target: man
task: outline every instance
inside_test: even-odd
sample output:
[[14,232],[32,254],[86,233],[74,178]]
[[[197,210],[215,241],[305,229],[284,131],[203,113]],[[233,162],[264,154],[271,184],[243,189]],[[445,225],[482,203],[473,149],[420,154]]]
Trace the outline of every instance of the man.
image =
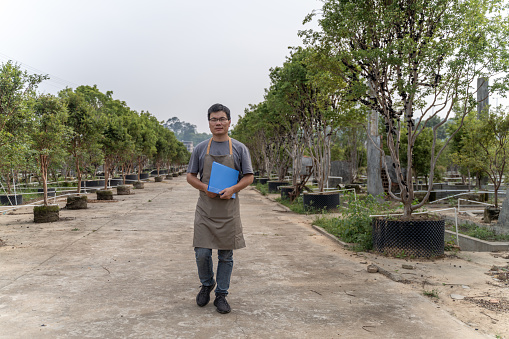
[[[254,177],[249,152],[246,146],[240,142],[229,137],[228,132],[231,122],[230,111],[226,106],[219,104],[213,104],[208,111],[209,127],[213,137],[197,145],[191,156],[187,172],[187,182],[200,191],[195,213],[193,245],[195,249],[195,254],[199,278],[202,284],[201,289],[196,298],[197,305],[202,307],[208,304],[210,300],[210,294],[216,285],[214,305],[219,313],[229,313],[231,309],[226,299],[228,292],[233,265],[233,250],[245,247],[240,216],[238,192],[251,184]],[[240,174],[236,184],[221,191],[217,194],[207,191],[212,165],[214,161],[238,170]],[[212,259],[212,249],[218,249],[218,261],[216,279],[214,281],[214,275]],[[231,197],[236,193],[235,199]]]

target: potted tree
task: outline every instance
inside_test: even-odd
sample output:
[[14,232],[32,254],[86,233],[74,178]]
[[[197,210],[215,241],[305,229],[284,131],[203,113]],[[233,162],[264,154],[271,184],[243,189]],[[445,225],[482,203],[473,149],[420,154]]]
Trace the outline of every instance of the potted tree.
[[97,111],[92,106],[85,98],[85,95],[81,92],[79,87],[75,92],[71,88],[67,88],[59,92],[59,96],[65,102],[68,113],[68,118],[66,124],[69,128],[70,134],[66,145],[67,151],[72,157],[74,161],[77,183],[77,195],[68,196],[67,201],[66,208],[71,209],[81,209],[87,208],[87,197],[78,195],[81,193],[83,169],[87,164],[87,160],[90,159],[89,154],[98,149],[98,140],[100,136],[99,125],[101,121]]
[[[341,126],[341,120],[347,116],[352,119],[350,112],[356,112],[350,108],[348,102],[339,101],[340,90],[343,82],[333,74],[318,67],[316,51],[310,48],[306,49],[299,48],[294,50],[283,67],[275,73],[273,79],[289,84],[285,86],[281,83],[271,88],[282,92],[279,97],[292,108],[290,118],[290,127],[293,120],[297,123],[297,135],[301,134],[301,139],[312,162],[313,173],[318,185],[317,192],[306,192],[303,198],[304,206],[321,209],[335,209],[339,204],[339,192],[327,192],[325,188],[328,181],[330,170],[331,140]],[[298,148],[292,146],[293,156],[299,156]],[[300,166],[294,166],[294,171],[301,171]],[[294,142],[299,138],[293,138]]]
[[39,223],[57,221],[59,220],[59,207],[57,204],[51,205],[48,202],[48,191],[47,187],[48,173],[48,169],[51,158],[60,152],[63,152],[65,147],[65,141],[68,136],[68,128],[64,125],[67,118],[67,111],[62,101],[56,97],[51,95],[41,95],[35,100],[33,112],[34,111],[31,129],[32,148],[34,151],[40,168],[40,172],[43,183],[43,205],[34,207],[34,222]]
[[[439,149],[436,142],[437,130],[450,118],[454,107],[458,109],[461,123],[466,114],[474,108],[477,100],[474,96],[478,89],[473,83],[478,77],[488,77],[501,71],[506,71],[507,63],[503,61],[508,52],[506,40],[507,28],[504,24],[502,4],[485,1],[473,3],[466,1],[444,0],[432,4],[424,0],[408,2],[367,2],[360,0],[326,0],[320,14],[319,26],[321,30],[302,32],[302,36],[324,56],[323,60],[333,60],[338,62],[323,62],[324,67],[341,76],[347,87],[342,98],[364,105],[379,114],[385,125],[385,140],[392,162],[400,192],[398,196],[389,189],[389,196],[403,204],[403,216],[397,220],[383,219],[374,223],[374,249],[381,252],[404,253],[412,252],[415,256],[443,254],[443,220],[417,220],[412,212],[424,205],[428,199],[433,185],[435,166],[443,150],[462,124],[449,137]],[[424,129],[419,127],[440,114],[443,120],[433,127],[433,140],[429,159],[430,167],[427,192],[421,201],[414,204],[415,196],[411,172],[414,160],[413,153],[415,143]],[[405,164],[403,163],[400,147],[401,133],[405,128],[408,135]],[[495,89],[504,81],[499,81],[491,88]],[[393,234],[393,238],[389,243],[386,237]],[[318,13],[308,15],[306,22]],[[389,172],[383,155],[385,171]],[[413,240],[408,238],[417,233]],[[417,248],[411,248],[415,243]]]
[[497,219],[500,212],[498,194],[500,188],[507,172],[507,166],[509,162],[509,115],[500,107],[493,110],[483,110],[478,118],[476,112],[470,112],[471,117],[465,122],[463,137],[461,141],[461,147],[456,155],[456,158],[469,158],[465,160],[473,163],[475,167],[487,176],[493,185],[494,191],[494,205],[485,208],[484,221],[489,222]]
[[157,137],[155,145],[155,151],[153,155],[153,161],[156,166],[156,172],[157,176],[155,178],[155,182],[162,182],[164,178],[160,172],[161,168],[169,160],[172,149],[172,138],[174,138],[174,134],[168,129],[161,124],[155,124]]
[[13,172],[13,166],[16,167],[23,158],[27,156],[28,144],[27,134],[24,127],[27,122],[30,112],[27,108],[28,101],[34,94],[38,84],[47,78],[47,76],[29,74],[11,61],[0,64],[0,164],[0,170],[6,180],[7,190],[7,195],[1,197],[2,203],[9,204],[23,204],[22,194],[11,195],[11,175]]

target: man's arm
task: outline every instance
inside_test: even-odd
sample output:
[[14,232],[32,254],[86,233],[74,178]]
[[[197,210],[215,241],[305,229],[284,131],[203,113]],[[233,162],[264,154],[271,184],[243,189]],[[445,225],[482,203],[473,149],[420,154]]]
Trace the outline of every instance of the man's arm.
[[248,186],[252,183],[254,179],[254,175],[252,174],[245,174],[239,182],[235,185],[227,188],[223,190],[219,193],[221,199],[231,199],[232,195],[240,191]]
[[197,173],[187,173],[187,174],[186,178],[188,183],[195,188],[206,193],[210,198],[213,198],[217,196],[217,194],[212,192],[207,191],[208,185],[200,181],[197,177]]

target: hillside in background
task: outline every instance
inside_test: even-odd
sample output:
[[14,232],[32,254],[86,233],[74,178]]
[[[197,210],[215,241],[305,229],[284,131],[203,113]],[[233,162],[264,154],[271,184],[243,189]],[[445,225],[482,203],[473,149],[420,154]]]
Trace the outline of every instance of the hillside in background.
[[194,145],[196,145],[201,142],[212,137],[212,135],[207,133],[197,133],[197,126],[184,121],[180,121],[178,117],[172,117],[166,121],[163,125],[164,126],[174,132],[175,135],[179,141],[192,141]]

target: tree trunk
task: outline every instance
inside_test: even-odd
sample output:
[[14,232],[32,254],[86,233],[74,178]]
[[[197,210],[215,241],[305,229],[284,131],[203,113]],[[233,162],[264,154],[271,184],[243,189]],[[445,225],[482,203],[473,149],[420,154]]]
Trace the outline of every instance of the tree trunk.
[[108,180],[109,168],[109,164],[110,160],[106,157],[105,156],[104,167],[104,176],[105,184],[104,189],[107,190]]
[[82,174],[81,170],[80,169],[80,164],[78,156],[77,155],[75,156],[76,162],[76,176],[78,181],[77,186],[77,193],[80,193],[81,188]]
[[40,155],[40,160],[41,172],[43,183],[43,203],[46,207],[48,205],[47,192],[47,178],[48,160],[48,156],[46,155]]
[[471,176],[470,169],[468,169],[468,191],[472,190],[471,189]]
[[138,160],[138,181],[141,181],[141,176],[142,168],[141,164],[142,162],[140,158]]

